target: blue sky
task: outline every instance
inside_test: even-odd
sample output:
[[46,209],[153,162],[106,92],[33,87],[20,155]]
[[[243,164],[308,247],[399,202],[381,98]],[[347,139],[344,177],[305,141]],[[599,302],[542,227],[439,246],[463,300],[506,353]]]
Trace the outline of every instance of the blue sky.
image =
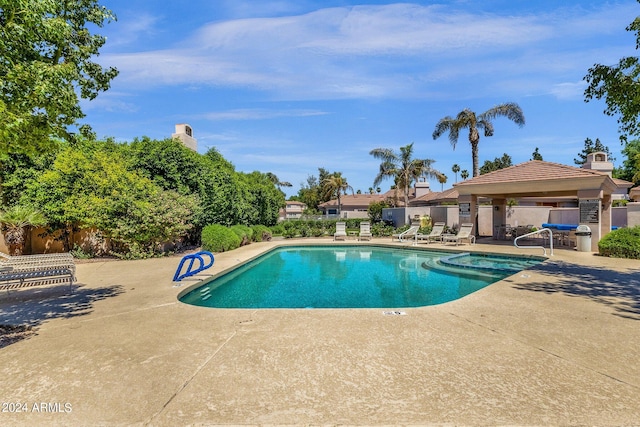
[[[140,0],[104,0],[100,3],[113,11],[119,19],[98,30],[109,38],[97,61],[121,70],[110,90],[81,105],[98,136],[124,141],[143,136],[159,139],[170,137],[176,123],[190,123],[201,154],[214,147],[241,172],[271,172],[294,185],[286,194],[295,195],[309,175],[318,175],[318,167],[342,172],[354,190],[369,191],[380,165],[368,152],[376,147],[398,149],[413,142],[415,157],[435,159],[434,167],[449,176],[445,189],[457,181],[450,167],[455,163],[472,173],[471,152],[466,133],[462,133],[454,151],[446,134],[434,141],[431,135],[439,119],[467,108],[479,113],[503,102],[517,102],[525,112],[526,124],[522,129],[505,118],[496,118],[494,137],[480,139],[479,151],[480,164],[508,153],[515,164],[529,160],[536,146],[545,160],[572,165],[586,138],[599,139],[613,152],[616,166],[622,163],[616,118],[603,115],[604,101],[584,102],[584,77],[593,63],[614,64],[623,56],[637,55],[634,35],[624,29],[640,12],[640,6],[635,0],[605,1],[545,1],[493,0],[423,1],[400,3],[386,1],[312,0],[198,0],[163,2]],[[440,192],[441,184],[431,180],[432,189]],[[381,190],[386,191],[393,182],[384,181]]]

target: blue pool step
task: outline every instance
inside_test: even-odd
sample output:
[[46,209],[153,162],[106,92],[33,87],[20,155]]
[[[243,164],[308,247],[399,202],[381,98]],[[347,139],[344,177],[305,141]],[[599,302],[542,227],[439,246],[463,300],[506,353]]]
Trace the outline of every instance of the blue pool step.
[[[174,282],[180,281],[185,278],[195,275],[211,267],[214,263],[214,257],[212,253],[207,251],[201,251],[197,253],[184,256],[180,262],[173,279]],[[189,262],[188,267],[184,273],[181,273],[184,265],[188,260]],[[204,256],[210,258],[205,262]],[[194,267],[194,263],[198,260],[198,264]]]

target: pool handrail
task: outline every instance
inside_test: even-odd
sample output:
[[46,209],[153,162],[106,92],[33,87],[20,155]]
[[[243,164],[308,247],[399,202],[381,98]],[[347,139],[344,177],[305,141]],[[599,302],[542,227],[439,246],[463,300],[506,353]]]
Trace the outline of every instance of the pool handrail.
[[544,228],[519,236],[514,239],[514,246],[521,249],[536,248],[543,248],[543,255],[546,256],[547,254],[545,246],[534,246],[536,245],[528,246],[520,246],[516,243],[519,239],[537,234],[544,232],[549,232],[550,252],[550,256],[553,256],[553,231],[549,228]]
[[[180,262],[173,279],[174,282],[180,281],[185,278],[195,275],[211,267],[214,263],[214,257],[212,253],[208,251],[201,251],[194,254],[185,255]],[[184,263],[189,260],[190,262],[185,273],[180,274],[182,270]],[[199,265],[196,269],[192,269],[195,260],[199,261]],[[206,264],[203,255],[210,257],[210,261]]]

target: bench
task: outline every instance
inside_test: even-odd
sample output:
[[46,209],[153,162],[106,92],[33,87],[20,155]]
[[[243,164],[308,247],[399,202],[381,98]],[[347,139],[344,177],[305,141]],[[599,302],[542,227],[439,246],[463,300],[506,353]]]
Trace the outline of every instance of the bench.
[[27,270],[25,271],[15,270],[11,267],[2,267],[0,270],[0,289],[14,289],[32,286],[64,283],[68,283],[71,288],[75,279],[72,269],[62,267],[58,268],[43,269],[37,270]]
[[0,257],[0,289],[13,289],[34,286],[67,283],[71,286],[76,280],[75,274],[76,270],[73,258],[70,254],[33,255],[17,256],[8,256],[3,253]]

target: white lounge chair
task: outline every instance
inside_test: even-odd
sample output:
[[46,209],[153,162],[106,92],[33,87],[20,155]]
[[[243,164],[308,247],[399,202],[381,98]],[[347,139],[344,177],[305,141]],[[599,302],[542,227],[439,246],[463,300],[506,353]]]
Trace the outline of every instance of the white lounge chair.
[[442,239],[442,235],[444,231],[445,227],[445,222],[435,222],[432,229],[429,234],[417,234],[417,240],[424,240],[428,243],[433,240],[436,241]]
[[360,223],[359,241],[360,240],[371,240],[372,236],[372,234],[370,228],[370,222],[366,221],[364,221]]
[[410,227],[410,228],[403,232],[394,234],[392,236],[392,242],[395,238],[396,239],[401,242],[406,241],[409,239],[415,239],[417,234],[420,227],[421,226],[415,225],[414,225]]
[[464,223],[460,225],[460,229],[456,235],[443,237],[443,242],[452,242],[457,245],[464,240],[468,240],[470,245],[475,243],[475,235],[472,234],[473,228],[473,223]]
[[334,241],[337,240],[341,239],[342,240],[346,240],[347,233],[346,230],[346,223],[344,222],[337,222],[336,225],[336,230],[334,234]]

